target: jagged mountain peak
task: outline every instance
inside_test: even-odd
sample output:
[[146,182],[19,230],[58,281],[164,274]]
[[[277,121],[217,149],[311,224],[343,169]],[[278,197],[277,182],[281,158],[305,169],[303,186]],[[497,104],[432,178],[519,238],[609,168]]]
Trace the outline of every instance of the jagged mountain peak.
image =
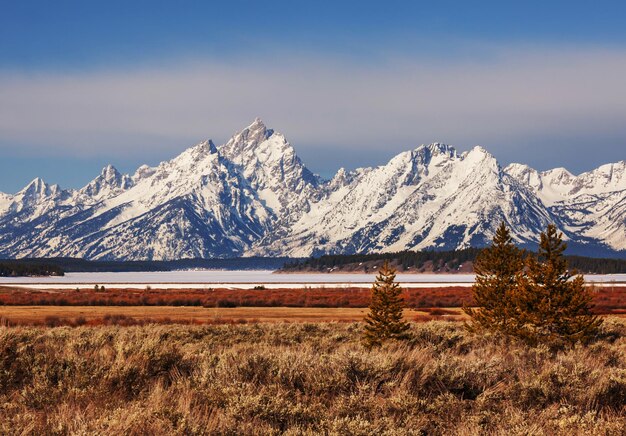
[[132,179],[135,183],[141,180],[149,177],[154,174],[154,172],[157,170],[153,167],[151,167],[145,164],[140,166],[139,166],[135,172],[132,177]]
[[573,178],[577,176],[573,175],[570,171],[563,167],[557,167],[549,170],[543,171],[542,170],[542,175],[549,175],[554,176],[560,178],[566,177],[569,178]]
[[[64,191],[56,184],[51,185],[47,183],[41,178],[37,177],[21,190],[14,195],[0,195],[0,220],[5,217],[13,214],[23,214],[16,222],[24,220],[27,221],[48,210],[53,209],[60,204],[71,195],[74,191]],[[0,228],[2,228],[2,224],[0,222]]]
[[265,141],[275,133],[272,129],[268,129],[260,118],[256,118],[251,124],[242,130],[234,134],[230,140],[219,149],[228,157],[240,155],[249,151]]
[[247,129],[264,128],[266,128],[265,124],[260,117],[255,117],[254,121],[247,127]]
[[158,166],[168,165],[166,166],[175,165],[192,166],[206,158],[208,156],[217,154],[218,152],[217,148],[211,139],[207,139],[187,149],[177,156],[168,161],[163,162]]
[[529,166],[525,164],[515,163],[511,163],[505,167],[503,171],[507,174],[520,182],[525,185],[536,191],[541,190],[543,184],[542,179],[542,175],[536,170]]
[[452,155],[456,155],[456,151],[455,147],[451,146],[451,145],[440,142],[433,142],[433,143],[426,145],[423,144],[420,146],[429,150],[434,153],[440,153]]
[[79,194],[88,197],[92,200],[97,201],[116,195],[134,185],[132,179],[128,174],[121,174],[113,165],[109,164],[103,168],[99,176],[98,176],[79,191]]
[[213,141],[210,138],[199,143],[193,147],[191,148],[194,150],[199,153],[202,153],[213,154],[217,153],[217,148]]
[[575,185],[580,184],[577,181],[578,177],[573,174],[569,171],[563,167],[558,167],[553,169],[547,170],[540,173],[543,180],[542,184],[544,184],[552,186],[559,190],[563,191],[575,189]]
[[38,177],[37,177],[30,182],[21,190],[17,193],[24,193],[29,192],[36,193],[40,193],[46,189],[48,185],[42,178]]
[[401,152],[392,157],[386,164],[382,165],[382,167],[388,167],[401,166],[418,163],[427,164],[432,160],[437,158],[444,161],[458,156],[455,148],[449,145],[441,143],[432,143],[430,144],[422,144],[414,149]]
[[48,197],[57,194],[61,191],[61,188],[56,184],[51,185],[47,183],[41,178],[37,177],[27,185],[15,195],[20,195],[26,198],[36,198]]
[[513,174],[525,174],[531,172],[538,172],[528,165],[519,163],[511,163],[505,167],[504,170],[505,172]]
[[330,180],[326,181],[323,186],[326,191],[327,195],[332,193],[344,187],[348,187],[358,179],[375,170],[375,168],[358,168],[354,170],[349,171],[342,167],[341,167]]
[[308,170],[296,153],[294,148],[287,140],[283,134],[267,128],[258,117],[253,123],[241,131],[236,133],[233,137],[218,149],[222,155],[236,165],[240,166],[244,176],[250,180],[253,186],[263,189],[292,189],[296,187],[298,179],[302,179],[305,183],[317,186],[320,180]]
[[329,184],[331,186],[337,186],[335,187],[343,186],[348,183],[349,178],[349,174],[347,170],[343,167],[340,167],[330,181]]
[[583,195],[606,195],[612,192],[626,190],[626,165],[624,161],[603,165],[593,170],[576,175],[564,168],[560,167],[540,172],[525,164],[509,164],[504,171],[519,181],[531,187],[547,205],[552,205],[569,197]]
[[109,164],[102,169],[100,176],[105,180],[110,183],[118,180],[123,175],[111,164]]
[[589,179],[589,183],[598,182],[605,186],[610,187],[616,190],[626,189],[626,161],[620,161],[613,163],[605,164],[592,171],[584,173],[578,176],[578,178]]
[[468,151],[462,154],[462,158],[465,163],[469,165],[474,165],[493,172],[500,173],[503,171],[499,163],[495,157],[483,147],[478,144]]
[[434,142],[429,144],[422,144],[416,148],[412,150],[406,152],[402,152],[395,157],[406,156],[412,159],[418,156],[422,156],[422,160],[437,156],[453,158],[458,156],[457,151],[453,146],[444,143],[438,142]]
[[478,159],[491,159],[495,160],[495,157],[487,150],[483,146],[479,145],[476,145],[469,150],[462,153],[462,158],[466,158],[470,157]]
[[471,149],[460,154],[454,146],[440,142],[435,142],[428,144],[423,144],[414,150],[414,153],[422,155],[426,154],[429,158],[438,157],[445,159],[451,158],[452,159],[458,158],[467,159],[488,159],[496,161],[495,157],[486,149],[483,146],[477,145]]

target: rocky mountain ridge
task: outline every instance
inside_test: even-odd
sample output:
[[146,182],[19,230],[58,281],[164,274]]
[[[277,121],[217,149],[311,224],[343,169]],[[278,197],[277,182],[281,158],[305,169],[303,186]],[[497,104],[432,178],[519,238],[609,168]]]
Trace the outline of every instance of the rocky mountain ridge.
[[552,221],[562,230],[574,253],[626,257],[626,164],[623,160],[576,176],[561,168],[540,172],[520,163],[502,168],[489,152],[478,146],[462,154],[449,145],[435,143],[398,154],[385,165],[348,171],[341,168],[331,180],[323,180],[306,167],[286,138],[257,120],[219,147],[208,139],[155,167],[142,166],[132,175],[121,174],[110,164],[94,180],[79,190],[64,190],[38,178],[14,195],[0,193],[0,258],[72,256],[90,259],[157,260],[247,256],[251,255],[304,257],[312,255],[428,249],[447,250],[487,244],[501,220],[509,225],[517,244],[533,246],[544,227]]

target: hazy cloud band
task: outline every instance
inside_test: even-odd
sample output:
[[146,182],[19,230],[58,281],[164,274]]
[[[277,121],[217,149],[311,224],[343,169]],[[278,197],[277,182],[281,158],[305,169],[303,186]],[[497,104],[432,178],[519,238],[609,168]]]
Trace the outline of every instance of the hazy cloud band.
[[[538,147],[556,138],[588,141],[595,137],[613,138],[626,144],[626,50],[575,50],[501,50],[494,56],[478,61],[444,62],[425,59],[390,59],[375,66],[354,62],[280,55],[275,58],[233,62],[184,62],[175,67],[151,67],[123,70],[36,74],[0,73],[0,152],[42,153],[88,156],[122,154],[137,156],[155,150],[177,153],[191,143],[209,136],[220,142],[259,115],[289,138],[304,155],[318,146],[335,146],[345,153],[357,148],[365,153],[386,147],[391,153],[436,140],[468,147],[479,143],[511,160],[525,160],[519,147],[527,141]],[[606,160],[616,160],[618,143],[594,148]],[[573,146],[563,142],[552,146],[568,151]]]

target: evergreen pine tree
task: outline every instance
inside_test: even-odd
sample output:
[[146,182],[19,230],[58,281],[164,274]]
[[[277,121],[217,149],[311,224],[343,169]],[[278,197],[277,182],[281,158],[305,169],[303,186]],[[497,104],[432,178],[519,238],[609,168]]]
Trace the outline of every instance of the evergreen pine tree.
[[475,308],[464,307],[464,311],[471,317],[472,324],[467,326],[471,331],[483,330],[510,332],[516,323],[517,307],[514,290],[518,276],[524,268],[524,252],[514,245],[508,229],[504,222],[498,227],[491,246],[481,250],[474,263],[475,283],[472,288],[472,292]]
[[366,325],[363,338],[365,345],[369,347],[381,345],[385,340],[392,339],[405,339],[408,335],[409,324],[403,320],[404,299],[401,296],[402,288],[395,282],[396,270],[390,266],[388,261],[385,261],[377,276],[371,292],[371,302],[369,307],[370,311],[365,320]]
[[602,321],[590,313],[592,297],[590,292],[585,286],[584,278],[581,274],[575,276],[568,271],[567,262],[562,256],[567,245],[562,240],[562,234],[558,232],[555,225],[550,224],[545,232],[541,234],[540,244],[537,258],[528,257],[526,274],[520,276],[516,289],[516,299],[520,307],[519,325],[515,334],[531,343],[548,343],[585,341],[595,334]]

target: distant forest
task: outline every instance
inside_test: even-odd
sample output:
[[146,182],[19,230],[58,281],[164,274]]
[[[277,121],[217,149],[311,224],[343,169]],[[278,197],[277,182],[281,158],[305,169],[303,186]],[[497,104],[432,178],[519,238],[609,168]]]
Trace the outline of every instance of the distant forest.
[[0,259],[0,276],[31,276],[62,275],[66,272],[111,272],[166,271],[192,269],[257,270],[275,270],[281,268],[285,263],[295,259],[282,257],[278,258],[251,257],[249,258],[215,259],[186,259],[171,261],[93,261],[75,258],[48,258]]
[[[481,248],[468,248],[454,251],[404,251],[392,253],[341,255],[325,255],[320,257],[303,259],[283,257],[276,258],[260,257],[221,259],[185,259],[173,261],[92,261],[74,258],[50,258],[0,259],[0,277],[21,276],[61,276],[68,272],[122,272],[145,271],[166,271],[190,269],[260,270],[278,270],[282,272],[328,272],[332,271],[373,272],[371,268],[378,262],[388,260],[397,267],[399,271],[424,272],[455,272],[461,266],[475,260]],[[584,256],[565,256],[571,268],[584,273],[611,274],[626,273],[626,260],[583,257]]]
[[[468,262],[473,262],[481,249],[476,247],[458,250],[448,251],[405,251],[390,253],[358,254],[348,255],[326,255],[319,257],[287,262],[283,268],[282,272],[329,272],[333,270],[367,271],[372,262],[379,262],[387,260],[397,267],[399,271],[413,270],[423,272],[425,267],[429,266],[434,272],[443,271],[456,271],[462,265]],[[583,273],[610,274],[626,273],[626,260],[622,259],[600,258],[595,258],[572,255],[566,257],[570,269]]]
[[467,249],[448,251],[405,251],[389,253],[356,254],[348,255],[324,255],[320,257],[304,259],[286,263],[282,270],[286,272],[307,271],[312,271],[327,272],[333,269],[339,269],[346,266],[354,266],[360,264],[365,264],[378,261],[378,262],[387,260],[397,266],[401,270],[405,270],[412,266],[418,270],[423,268],[428,261],[441,266],[447,266],[451,269],[456,269],[461,265],[466,262],[474,260],[481,249],[479,248],[467,248]]
[[34,263],[17,260],[2,260],[0,263],[0,277],[29,276],[64,276],[64,270],[60,266],[44,262]]

